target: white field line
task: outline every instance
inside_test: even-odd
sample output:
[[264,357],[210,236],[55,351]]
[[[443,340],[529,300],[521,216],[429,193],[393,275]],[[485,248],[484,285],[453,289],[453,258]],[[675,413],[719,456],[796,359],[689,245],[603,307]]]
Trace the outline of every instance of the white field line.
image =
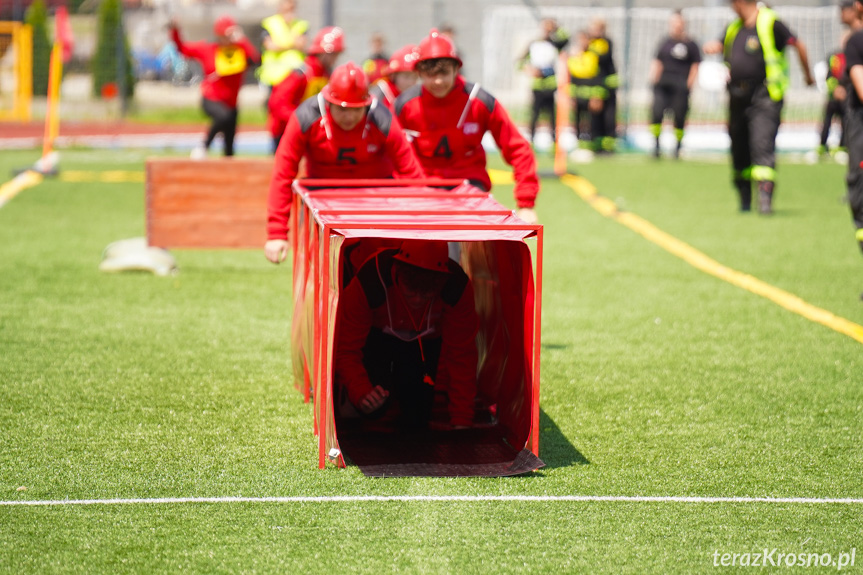
[[280,504],[301,503],[347,503],[380,502],[524,502],[532,503],[562,502],[684,503],[693,504],[728,503],[741,504],[793,504],[816,505],[830,504],[851,505],[863,505],[863,498],[748,497],[651,496],[609,496],[587,495],[537,496],[524,495],[502,496],[485,495],[469,496],[450,495],[436,496],[395,496],[317,496],[273,497],[188,497],[182,498],[41,500],[0,501],[0,507],[24,506],[71,506],[165,504],[181,504],[198,503],[211,504],[234,503],[276,503]]

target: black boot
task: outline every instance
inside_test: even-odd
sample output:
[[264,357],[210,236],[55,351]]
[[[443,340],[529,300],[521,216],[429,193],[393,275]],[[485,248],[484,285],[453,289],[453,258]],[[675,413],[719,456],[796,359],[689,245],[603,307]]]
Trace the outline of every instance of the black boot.
[[752,197],[751,182],[748,180],[735,180],[735,184],[740,200],[740,212],[751,212],[751,201]]
[[772,205],[774,189],[774,182],[768,181],[758,181],[759,205],[759,213],[763,215],[773,215],[773,210]]

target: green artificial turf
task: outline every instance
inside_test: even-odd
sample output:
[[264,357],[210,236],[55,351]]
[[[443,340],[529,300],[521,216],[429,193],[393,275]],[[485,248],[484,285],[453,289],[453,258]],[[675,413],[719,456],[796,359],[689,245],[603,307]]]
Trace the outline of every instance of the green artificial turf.
[[[144,235],[144,184],[47,181],[22,193],[0,210],[0,501],[131,498],[412,495],[649,496],[862,498],[863,344],[692,267],[592,208],[560,182],[545,179],[537,210],[545,227],[540,455],[548,466],[528,476],[496,479],[367,479],[355,468],[318,470],[311,408],[292,387],[288,345],[292,304],[290,267],[269,265],[261,251],[173,251],[181,271],[168,279],[143,273],[108,275],[97,270],[103,248],[115,240]],[[856,569],[863,563],[863,505],[818,503],[534,501],[368,501],[253,503],[169,503],[31,507],[0,505],[0,573],[272,573],[317,572],[524,573],[687,573],[715,571],[714,553],[745,553],[777,548],[779,553],[841,553],[859,547]],[[609,198],[730,268],[745,272],[858,324],[863,324],[863,268],[846,207],[841,166],[780,165],[775,217],[737,213],[727,163],[653,161],[630,154],[573,167]],[[63,170],[143,170],[144,152],[71,150],[60,155]],[[3,151],[0,176],[35,161],[36,151]],[[513,206],[511,186],[498,186],[496,196]]]

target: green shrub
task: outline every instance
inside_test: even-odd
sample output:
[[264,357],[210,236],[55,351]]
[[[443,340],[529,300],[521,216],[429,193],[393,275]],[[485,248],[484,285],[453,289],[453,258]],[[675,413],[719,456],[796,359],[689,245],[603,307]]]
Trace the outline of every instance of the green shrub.
[[131,98],[134,94],[135,79],[133,72],[133,65],[128,40],[122,27],[122,8],[119,0],[105,0],[99,5],[98,20],[97,45],[95,55],[91,63],[91,68],[93,80],[93,94],[100,98],[106,85],[114,83],[119,91],[121,85],[120,78],[121,65],[118,59],[118,41],[122,41],[123,45],[122,54],[122,62],[124,94],[126,98]]
[[51,45],[48,36],[47,29],[48,13],[44,0],[35,0],[26,11],[25,22],[32,27],[32,47],[33,51],[32,72],[32,80],[33,94],[39,96],[47,95],[48,87]]

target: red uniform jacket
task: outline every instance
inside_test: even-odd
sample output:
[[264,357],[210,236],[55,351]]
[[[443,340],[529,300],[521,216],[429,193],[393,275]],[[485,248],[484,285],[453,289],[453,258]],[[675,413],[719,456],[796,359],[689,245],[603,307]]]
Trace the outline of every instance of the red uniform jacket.
[[389,60],[388,58],[381,54],[375,54],[364,61],[362,67],[368,79],[369,83],[373,83],[382,78],[388,66]]
[[268,103],[268,129],[273,136],[279,136],[283,134],[291,116],[303,101],[310,97],[318,94],[327,83],[330,73],[325,69],[316,56],[308,55],[302,67],[294,70],[281,82],[273,87]]
[[297,175],[300,161],[305,156],[308,178],[360,179],[399,178],[424,178],[425,174],[398,124],[384,106],[377,106],[369,110],[364,121],[350,131],[344,131],[333,122],[328,112],[323,117],[322,108],[326,110],[322,96],[317,96],[304,101],[292,116],[275,155],[275,163],[270,187],[268,207],[268,239],[286,239],[292,195],[291,185]]
[[395,285],[393,274],[393,257],[398,249],[381,251],[366,263],[341,294],[338,308],[337,343],[334,367],[336,380],[346,388],[350,401],[356,406],[374,388],[363,364],[363,348],[371,329],[389,327],[397,332],[416,333],[416,326],[421,326],[424,339],[441,338],[442,344],[436,377],[436,386],[448,390],[450,418],[452,425],[471,425],[473,421],[478,357],[476,338],[479,323],[475,308],[473,288],[469,278],[455,262],[448,261],[451,274],[440,295],[433,300],[427,313],[414,318]]
[[[436,98],[419,84],[401,94],[396,101],[395,110],[399,122],[412,142],[418,158],[428,175],[446,178],[464,178],[480,182],[487,190],[491,188],[490,178],[486,170],[486,155],[482,145],[482,138],[486,131],[490,131],[506,162],[513,167],[515,183],[515,196],[518,207],[533,207],[539,190],[535,159],[530,145],[518,130],[504,109],[493,97],[473,83],[466,83],[459,75],[452,90],[443,98]],[[473,90],[474,98],[468,99]]]
[[387,107],[390,111],[394,113],[395,102],[400,93],[393,82],[388,78],[382,78],[375,83],[374,83],[370,89],[370,93],[377,98],[379,102]]
[[[243,82],[244,73],[249,62],[256,64],[260,63],[260,54],[244,36],[235,44],[224,46],[209,42],[202,42],[184,43],[180,37],[179,31],[175,28],[171,30],[171,37],[178,50],[183,56],[197,60],[202,64],[204,76],[201,86],[202,96],[209,100],[220,102],[231,108],[236,108],[238,94]],[[243,54],[237,54],[238,49]]]

